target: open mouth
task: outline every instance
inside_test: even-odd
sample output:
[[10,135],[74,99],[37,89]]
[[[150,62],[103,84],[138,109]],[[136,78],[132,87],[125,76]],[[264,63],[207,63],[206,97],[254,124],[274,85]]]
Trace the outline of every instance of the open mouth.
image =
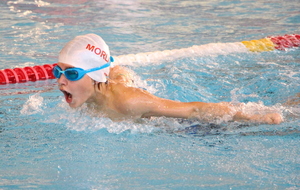
[[62,90],[61,90],[63,93],[65,97],[65,99],[67,103],[71,103],[72,101],[72,94],[66,91]]

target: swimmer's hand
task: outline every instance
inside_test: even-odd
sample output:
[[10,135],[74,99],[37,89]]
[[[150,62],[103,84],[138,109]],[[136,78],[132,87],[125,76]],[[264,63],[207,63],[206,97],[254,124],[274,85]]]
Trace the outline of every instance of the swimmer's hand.
[[260,123],[275,124],[281,124],[279,123],[283,122],[283,117],[278,113],[270,113],[262,115],[258,114],[252,115],[247,115],[240,112],[238,112],[233,118],[233,120],[238,121],[248,121]]

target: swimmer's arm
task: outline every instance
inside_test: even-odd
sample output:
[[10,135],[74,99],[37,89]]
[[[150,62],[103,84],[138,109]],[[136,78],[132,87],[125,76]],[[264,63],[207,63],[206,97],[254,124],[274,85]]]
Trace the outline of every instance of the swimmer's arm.
[[159,103],[156,103],[156,106],[153,106],[150,112],[144,115],[147,116],[162,116],[178,118],[185,118],[187,119],[192,118],[196,118],[200,120],[208,122],[211,121],[222,118],[227,116],[232,118],[233,114],[231,109],[228,103],[215,103],[193,102],[181,102],[164,99],[161,99]]
[[165,99],[157,97],[153,95],[146,91],[139,89],[130,87],[126,87],[122,89],[122,95],[120,100],[116,101],[115,105],[122,114],[138,117],[161,117],[161,116],[177,118],[196,118],[200,120],[208,122],[218,120],[227,121],[231,120],[238,121],[248,121],[260,123],[277,124],[281,123],[283,120],[280,114],[276,113],[271,113],[263,115],[259,114],[249,114],[238,111],[237,107],[227,102],[214,103],[194,102],[182,102]]
[[207,122],[212,121],[219,119],[226,121],[230,120],[239,121],[248,121],[252,122],[274,124],[278,124],[282,122],[282,118],[280,114],[276,113],[270,113],[262,115],[260,114],[247,114],[240,111],[236,111],[235,107],[231,104],[226,102],[216,103],[192,102],[187,103],[174,101],[171,100],[161,99],[158,106],[154,106],[154,109],[144,116],[161,116],[183,118],[196,118]]

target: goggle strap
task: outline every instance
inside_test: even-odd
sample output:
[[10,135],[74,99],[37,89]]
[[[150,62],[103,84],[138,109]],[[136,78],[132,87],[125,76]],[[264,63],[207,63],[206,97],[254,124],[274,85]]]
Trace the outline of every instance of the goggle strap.
[[99,67],[94,68],[86,70],[85,69],[85,73],[87,73],[99,70],[109,67],[111,64],[111,62],[109,62]]

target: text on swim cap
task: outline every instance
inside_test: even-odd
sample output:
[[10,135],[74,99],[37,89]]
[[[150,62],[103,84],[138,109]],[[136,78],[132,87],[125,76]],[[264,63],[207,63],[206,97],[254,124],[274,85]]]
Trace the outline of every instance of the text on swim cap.
[[92,44],[87,44],[86,49],[92,51],[90,52],[94,52],[97,56],[98,55],[103,58],[106,62],[109,62],[108,57],[105,51],[104,51],[97,47],[90,45]]

